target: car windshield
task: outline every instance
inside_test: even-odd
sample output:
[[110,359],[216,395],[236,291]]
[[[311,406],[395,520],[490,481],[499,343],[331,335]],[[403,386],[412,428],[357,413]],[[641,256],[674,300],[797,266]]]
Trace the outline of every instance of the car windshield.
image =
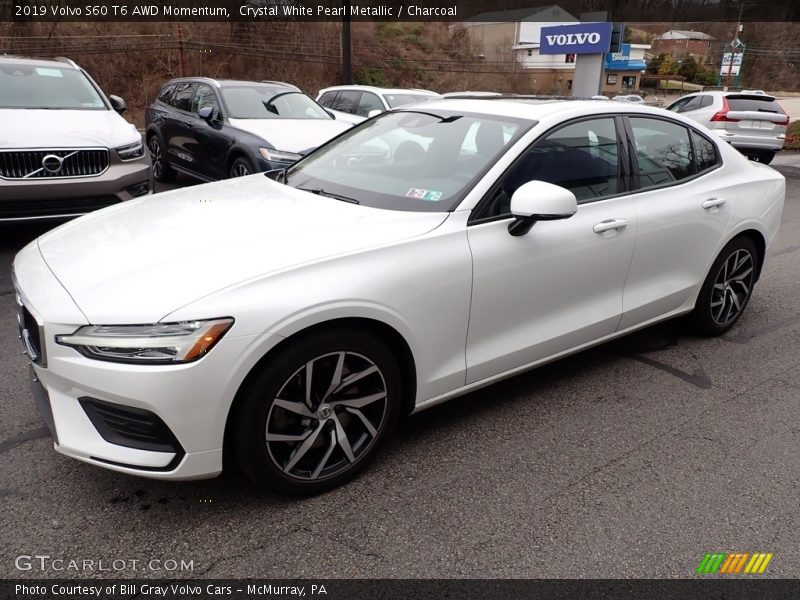
[[426,102],[437,99],[437,96],[425,94],[401,93],[385,93],[384,96],[390,108],[394,108],[410,104]]
[[109,110],[99,93],[81,71],[73,68],[62,68],[49,65],[45,67],[21,63],[0,63],[0,108],[43,109],[60,110]]
[[270,86],[225,86],[220,89],[231,118],[244,119],[333,119],[330,115],[312,99],[300,91],[288,91]]
[[285,181],[289,186],[369,206],[394,210],[436,212],[454,210],[475,184],[496,161],[535,121],[449,111],[434,111],[411,110],[386,113],[351,130],[288,169]]

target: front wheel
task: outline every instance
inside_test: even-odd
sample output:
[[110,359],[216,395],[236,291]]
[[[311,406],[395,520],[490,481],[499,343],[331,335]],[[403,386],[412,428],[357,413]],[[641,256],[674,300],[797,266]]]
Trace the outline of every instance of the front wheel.
[[231,165],[229,172],[229,177],[231,178],[247,176],[256,172],[256,168],[252,164],[250,160],[243,156],[236,158]]
[[250,383],[243,395],[233,430],[237,461],[246,475],[256,483],[281,492],[306,495],[322,492],[348,481],[364,468],[388,436],[399,416],[401,401],[401,372],[393,354],[380,340],[369,334],[344,330],[330,330],[316,333],[298,340],[274,357]]
[[741,237],[733,240],[725,247],[714,262],[702,287],[690,319],[695,328],[699,333],[710,336],[722,335],[730,329],[742,315],[750,299],[755,282],[758,263],[758,252],[753,242],[747,238]]

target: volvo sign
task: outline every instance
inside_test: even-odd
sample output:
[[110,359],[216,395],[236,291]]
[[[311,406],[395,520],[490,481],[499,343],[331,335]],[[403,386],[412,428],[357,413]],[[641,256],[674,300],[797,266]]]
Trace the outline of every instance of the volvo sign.
[[605,21],[600,23],[581,23],[573,25],[566,25],[541,28],[540,46],[539,50],[540,54],[602,54],[609,51],[613,24]]

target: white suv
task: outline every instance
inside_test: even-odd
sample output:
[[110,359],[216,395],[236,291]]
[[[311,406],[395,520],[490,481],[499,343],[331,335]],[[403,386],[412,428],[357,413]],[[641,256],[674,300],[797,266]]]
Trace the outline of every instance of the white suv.
[[442,98],[438,93],[421,89],[394,89],[355,85],[344,85],[330,87],[320,90],[316,99],[318,103],[335,113],[337,119],[345,120],[354,124],[393,108],[414,103],[419,103]]
[[73,217],[114,204],[151,193],[152,185],[150,159],[145,150],[141,136],[134,126],[120,115],[126,110],[125,102],[117,96],[107,96],[83,69],[69,59],[37,60],[0,55],[0,222]]
[[669,106],[668,110],[682,114],[703,124],[751,159],[767,164],[771,162],[776,152],[781,150],[784,144],[789,118],[775,98],[762,92],[744,92],[704,91],[683,96]]

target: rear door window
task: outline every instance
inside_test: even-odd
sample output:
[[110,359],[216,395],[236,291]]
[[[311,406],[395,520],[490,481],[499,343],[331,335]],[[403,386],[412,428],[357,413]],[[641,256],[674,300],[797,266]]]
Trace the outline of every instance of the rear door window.
[[635,143],[637,160],[639,168],[640,189],[676,183],[695,174],[689,131],[686,127],[680,124],[660,119],[631,117],[630,123]]

